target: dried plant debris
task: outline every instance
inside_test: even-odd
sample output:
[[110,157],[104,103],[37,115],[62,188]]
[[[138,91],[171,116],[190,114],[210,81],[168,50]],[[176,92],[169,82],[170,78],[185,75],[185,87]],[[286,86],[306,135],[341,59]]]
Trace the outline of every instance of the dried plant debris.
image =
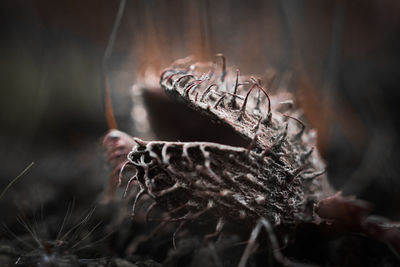
[[[132,214],[135,214],[138,201],[144,196],[150,197],[153,201],[144,216],[149,218],[154,207],[159,207],[166,211],[162,219],[163,223],[178,222],[179,224],[173,236],[189,222],[198,222],[215,226],[215,231],[205,235],[206,239],[218,236],[226,227],[234,225],[236,233],[251,233],[250,240],[238,265],[245,266],[248,258],[254,248],[256,240],[262,228],[266,229],[275,260],[286,266],[293,263],[282,255],[278,249],[280,245],[275,233],[277,228],[285,236],[291,236],[298,224],[309,223],[317,225],[333,221],[330,215],[342,209],[344,213],[337,216],[336,221],[352,220],[354,202],[339,201],[333,191],[329,186],[325,172],[325,166],[316,148],[316,132],[307,128],[301,110],[295,107],[291,94],[280,91],[271,94],[271,87],[273,76],[263,82],[259,78],[239,76],[239,70],[226,69],[226,57],[219,55],[223,64],[207,63],[194,63],[187,59],[178,61],[161,74],[160,85],[174,101],[181,102],[199,113],[203,114],[215,123],[225,125],[244,141],[236,146],[209,142],[183,142],[145,141],[138,138],[134,138],[116,130],[111,131],[104,140],[108,155],[108,160],[114,168],[110,184],[111,192],[115,190],[117,185],[125,184],[125,196],[134,188],[135,193]],[[366,216],[361,216],[355,224],[359,225],[364,224]],[[133,176],[124,175],[128,170],[134,170]],[[344,212],[347,207],[350,213]]]
[[345,233],[350,231],[353,232],[363,233],[377,240],[380,240],[388,243],[391,248],[399,252],[400,252],[400,222],[393,222],[381,217],[371,215],[372,209],[371,204],[361,200],[357,199],[353,196],[343,196],[340,191],[333,195],[320,201],[319,201],[314,210],[317,215],[324,219],[325,227],[332,233],[340,234]]

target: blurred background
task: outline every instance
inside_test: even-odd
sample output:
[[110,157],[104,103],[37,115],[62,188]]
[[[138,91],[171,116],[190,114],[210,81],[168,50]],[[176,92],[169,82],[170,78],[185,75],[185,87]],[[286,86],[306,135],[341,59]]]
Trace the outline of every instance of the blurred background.
[[295,93],[309,120],[311,127],[318,129],[319,148],[327,163],[329,179],[335,188],[369,201],[375,205],[375,212],[393,219],[400,219],[400,166],[399,162],[400,146],[398,134],[400,83],[400,2],[395,0],[309,1],[289,0],[249,1],[230,0],[178,1],[127,1],[112,52],[103,69],[103,58],[119,5],[119,1],[97,0],[78,1],[15,0],[2,2],[0,9],[1,32],[0,39],[0,186],[1,190],[32,161],[36,164],[1,200],[0,208],[12,217],[16,210],[26,207],[33,208],[41,202],[54,208],[65,207],[72,197],[89,204],[95,202],[105,187],[108,174],[100,147],[102,138],[108,129],[105,119],[104,98],[104,69],[109,78],[113,106],[119,129],[135,135],[131,115],[132,102],[130,90],[133,84],[150,71],[159,73],[174,60],[192,55],[199,60],[215,60],[215,53],[224,53],[229,65],[236,65],[243,74],[261,74],[272,69],[277,73],[277,79]]

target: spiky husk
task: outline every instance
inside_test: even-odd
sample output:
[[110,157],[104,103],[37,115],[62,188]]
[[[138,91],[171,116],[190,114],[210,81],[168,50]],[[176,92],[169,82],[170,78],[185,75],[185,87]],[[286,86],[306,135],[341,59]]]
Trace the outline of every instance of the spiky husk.
[[[300,222],[313,220],[313,205],[320,199],[330,193],[324,170],[324,164],[315,148],[316,136],[315,131],[305,129],[304,123],[295,117],[302,113],[297,109],[287,109],[287,103],[291,96],[286,92],[271,97],[256,78],[240,81],[239,71],[232,72],[211,63],[197,64],[175,64],[161,75],[160,84],[173,99],[182,101],[192,108],[210,117],[214,122],[225,124],[232,129],[248,142],[249,147],[238,147],[206,142],[149,142],[136,139],[136,144],[128,157],[128,162],[136,167],[138,173],[128,181],[127,189],[131,188],[133,182],[137,181],[140,189],[135,202],[145,193],[168,211],[168,221],[215,220],[233,222],[252,227],[260,217],[266,218],[274,225],[294,226]],[[250,94],[253,90],[259,92]]]

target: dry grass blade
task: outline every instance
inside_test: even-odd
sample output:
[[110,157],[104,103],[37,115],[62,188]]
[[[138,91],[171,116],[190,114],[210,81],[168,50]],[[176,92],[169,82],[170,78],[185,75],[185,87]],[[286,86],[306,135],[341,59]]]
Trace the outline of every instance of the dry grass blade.
[[17,176],[10,182],[2,192],[0,195],[0,200],[2,199],[5,194],[17,180],[27,173],[30,168],[34,165],[34,162],[31,163]]

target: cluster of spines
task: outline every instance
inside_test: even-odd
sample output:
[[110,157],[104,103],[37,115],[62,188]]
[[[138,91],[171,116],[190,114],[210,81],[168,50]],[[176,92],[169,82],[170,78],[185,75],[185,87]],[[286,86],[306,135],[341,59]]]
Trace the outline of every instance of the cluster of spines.
[[[185,82],[183,89],[182,95],[190,100],[190,93],[194,91],[203,84],[207,84],[206,88],[200,96],[198,90],[194,95],[193,103],[201,102],[205,102],[210,94],[214,94],[218,97],[212,106],[214,109],[218,109],[218,106],[222,104],[224,100],[230,98],[228,105],[232,110],[241,110],[238,119],[240,121],[246,113],[246,107],[249,95],[256,88],[264,94],[268,101],[268,109],[266,117],[264,121],[266,124],[271,121],[272,114],[271,109],[271,101],[269,96],[265,89],[261,85],[261,81],[253,77],[250,79],[252,84],[245,96],[239,95],[238,92],[238,87],[249,84],[249,82],[239,83],[240,72],[236,69],[236,79],[231,91],[218,90],[221,87],[226,87],[226,82],[225,78],[227,73],[226,68],[226,61],[224,56],[220,55],[223,59],[222,69],[219,82],[209,84],[216,72],[213,70],[207,74],[197,78],[192,74],[188,74],[188,70],[181,71],[183,70],[168,69],[163,72],[161,76],[161,83],[167,86],[174,88],[180,87],[183,82]],[[257,100],[257,104],[255,108],[259,110],[261,96],[258,93]],[[243,104],[239,107],[236,98],[243,100]],[[175,76],[179,76],[178,78],[174,79]],[[213,88],[217,89],[213,90]]]
[[[270,178],[255,174],[252,168],[260,168],[260,165],[270,166],[270,164],[281,170],[285,177],[290,177],[290,179],[298,175],[302,168],[294,169],[286,169],[282,166],[276,164],[273,160],[269,160],[267,165],[263,159],[264,155],[251,151],[250,155],[247,149],[200,142],[185,143],[169,142],[146,142],[136,138],[137,146],[129,153],[127,163],[136,167],[137,169],[136,175],[130,178],[126,187],[126,193],[130,190],[134,181],[137,181],[139,185],[139,190],[136,195],[133,207],[133,214],[138,200],[145,193],[157,200],[182,188],[193,190],[191,193],[195,199],[212,199],[215,197],[221,198],[222,204],[229,208],[229,201],[224,202],[222,198],[231,197],[234,192],[238,192],[244,194],[252,189],[258,190],[259,194],[254,195],[254,201],[265,210],[266,196],[262,193],[272,189],[264,185]],[[213,169],[212,164],[212,159],[217,157],[215,151],[210,155],[210,150],[218,149],[222,153],[226,153],[230,155],[230,160],[235,161],[235,165],[241,168],[240,173],[235,174],[234,170],[223,170],[222,175],[218,175]],[[154,167],[160,168],[159,175],[165,175],[164,170],[174,177],[173,181],[165,188],[154,191],[152,187],[153,182],[157,177],[149,175],[149,170]],[[235,203],[243,208],[239,213],[239,218],[243,219],[251,213],[255,213],[251,216],[265,216],[265,214],[256,214],[253,208],[238,200],[242,197],[233,198],[233,200],[240,203]],[[194,162],[193,156],[188,151],[192,148],[196,148],[197,160],[201,157],[201,162]],[[170,163],[171,156],[177,157],[181,163],[180,167]],[[247,163],[242,162],[244,157],[258,166],[252,166]],[[216,203],[208,203],[207,211]],[[260,169],[266,173],[269,170]],[[263,163],[257,163],[260,159]],[[176,154],[178,150],[180,155]]]
[[[214,186],[216,190],[200,190],[193,193],[193,198],[170,209],[161,220],[160,226],[172,222],[178,222],[179,224],[173,234],[173,246],[177,246],[175,240],[177,232],[181,230],[187,222],[196,220],[206,213],[211,211],[218,205],[225,205],[227,209],[236,210],[238,219],[245,220],[249,217],[250,212],[256,215],[256,219],[250,221],[255,225],[248,246],[254,246],[254,242],[262,227],[266,228],[269,233],[269,237],[274,247],[278,245],[270,224],[266,218],[265,214],[256,214],[257,211],[249,207],[238,199],[236,205],[224,200],[232,191],[218,187],[224,184],[224,179],[231,178],[230,184],[234,184],[238,193],[247,186],[261,192],[253,199],[259,207],[265,207],[268,200],[265,194],[261,193],[269,190],[262,181],[268,181],[269,177],[256,177],[250,173],[252,167],[241,161],[241,156],[248,157],[252,160],[254,156],[260,157],[254,152],[248,153],[247,149],[200,142],[187,143],[171,142],[148,142],[135,138],[137,144],[128,156],[128,163],[137,167],[138,171],[128,182],[127,189],[131,188],[131,183],[138,181],[140,190],[136,195],[135,202],[133,206],[133,214],[137,202],[141,195],[145,193],[151,196],[155,200],[146,211],[145,217],[147,221],[151,212],[159,203],[162,198],[180,188],[187,188],[196,183],[207,182],[209,187]],[[225,170],[222,178],[211,168],[211,156],[210,148],[219,150],[223,153],[230,153],[235,156],[235,163],[243,169],[248,174],[240,173],[235,176],[232,170]],[[152,180],[158,177],[150,177],[149,170],[155,166],[162,166],[171,173],[175,175],[174,183],[167,188],[157,191],[152,190]],[[209,178],[216,179],[211,181],[202,181],[199,176],[182,176],[182,168],[177,170],[172,162],[171,156],[181,158],[182,164],[187,167],[185,173],[201,172],[197,166],[202,166],[207,173]],[[215,231],[205,236],[206,240],[219,235],[227,221],[231,219],[218,214],[216,221]],[[241,263],[245,262],[250,253],[247,248],[242,257]],[[273,256],[283,261],[287,261],[279,251]],[[200,153],[196,159],[192,158],[194,151],[189,152],[190,148],[195,148],[196,154]],[[271,203],[277,209],[285,209],[277,203]],[[239,204],[243,209],[235,209]],[[195,201],[202,197],[201,203]],[[182,215],[181,210],[186,210]],[[176,214],[181,214],[177,218]],[[180,155],[175,154],[179,151]],[[194,180],[186,180],[191,178]]]
[[[247,124],[251,122],[254,123],[252,129],[254,132],[254,136],[249,136],[249,133],[242,135],[247,135],[246,137],[252,139],[250,149],[257,147],[260,148],[257,138],[259,137],[260,123],[264,126],[274,128],[279,132],[282,127],[281,123],[273,123],[271,99],[265,88],[261,86],[261,80],[251,77],[247,82],[239,83],[239,70],[236,70],[235,80],[230,91],[226,90],[227,85],[226,74],[227,76],[226,64],[226,60],[223,55],[219,55],[222,59],[221,71],[217,77],[216,72],[217,65],[213,64],[211,70],[206,74],[201,74],[195,75],[196,64],[185,67],[167,69],[161,75],[160,85],[170,92],[176,92],[189,102],[193,106],[205,110],[209,113],[217,116],[221,121],[225,121],[229,124],[240,124],[242,121]],[[305,132],[305,124],[299,119],[293,116],[280,113],[281,120],[292,119],[300,125],[300,130],[296,133],[290,137],[301,141],[302,136]],[[254,89],[258,89],[257,94],[254,100],[253,114],[246,114],[246,109],[250,94]],[[261,115],[260,107],[262,98],[260,93],[264,94],[267,101],[267,112],[265,116]],[[250,84],[250,87],[244,95],[240,95],[238,91],[239,86],[242,86]],[[264,155],[270,151],[273,145],[275,148],[278,144],[268,144],[264,143],[261,147],[264,147]],[[233,114],[237,114],[236,121],[227,121],[225,117],[226,112]],[[270,87],[275,77],[273,75],[267,86]],[[224,110],[218,111],[220,107],[224,107]],[[287,127],[283,127],[286,134]],[[242,102],[240,106],[237,100]],[[268,140],[271,136],[268,137],[263,140]]]

